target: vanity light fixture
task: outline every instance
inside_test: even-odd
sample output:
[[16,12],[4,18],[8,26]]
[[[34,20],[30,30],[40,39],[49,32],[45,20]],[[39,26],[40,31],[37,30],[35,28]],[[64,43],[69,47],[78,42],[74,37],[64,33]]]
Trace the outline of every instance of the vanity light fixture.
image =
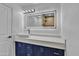
[[31,9],[27,10],[23,10],[25,11],[24,14],[30,13],[34,13],[35,11],[35,9]]

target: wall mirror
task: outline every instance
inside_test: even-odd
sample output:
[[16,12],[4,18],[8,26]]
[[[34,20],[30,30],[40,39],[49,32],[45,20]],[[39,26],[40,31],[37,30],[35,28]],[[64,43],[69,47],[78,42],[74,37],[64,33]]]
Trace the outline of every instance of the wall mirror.
[[57,23],[56,16],[56,10],[54,11],[50,11],[37,13],[27,14],[26,16],[28,17],[24,20],[26,20],[25,23],[25,24],[24,28],[37,29],[56,29],[57,25],[56,27]]

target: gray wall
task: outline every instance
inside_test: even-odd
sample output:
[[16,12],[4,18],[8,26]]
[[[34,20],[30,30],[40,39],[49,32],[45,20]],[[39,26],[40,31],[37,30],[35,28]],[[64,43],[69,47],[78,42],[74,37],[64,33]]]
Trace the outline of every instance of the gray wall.
[[62,26],[63,30],[63,33],[64,37],[67,41],[67,46],[66,47],[67,51],[67,55],[70,56],[74,56],[78,55],[79,57],[79,4],[62,4],[62,24],[63,28]]

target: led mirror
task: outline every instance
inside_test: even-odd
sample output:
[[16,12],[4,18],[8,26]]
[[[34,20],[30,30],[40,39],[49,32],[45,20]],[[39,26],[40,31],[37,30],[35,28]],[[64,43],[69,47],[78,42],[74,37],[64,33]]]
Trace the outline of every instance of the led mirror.
[[31,15],[27,16],[27,27],[34,29],[32,28],[36,29],[41,28],[45,29],[50,28],[51,30],[51,28],[55,29],[56,27],[56,16],[54,12],[52,13],[46,13],[34,15]]

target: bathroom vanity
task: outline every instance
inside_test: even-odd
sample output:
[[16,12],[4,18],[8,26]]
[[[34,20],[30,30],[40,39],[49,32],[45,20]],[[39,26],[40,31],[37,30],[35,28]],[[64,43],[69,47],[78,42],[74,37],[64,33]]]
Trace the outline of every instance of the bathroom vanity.
[[25,35],[22,34],[18,34],[20,35],[16,35],[15,40],[15,55],[18,56],[64,56],[65,54],[65,41],[61,38],[57,37],[59,38],[55,37],[46,37],[31,35],[30,36],[23,34]]

